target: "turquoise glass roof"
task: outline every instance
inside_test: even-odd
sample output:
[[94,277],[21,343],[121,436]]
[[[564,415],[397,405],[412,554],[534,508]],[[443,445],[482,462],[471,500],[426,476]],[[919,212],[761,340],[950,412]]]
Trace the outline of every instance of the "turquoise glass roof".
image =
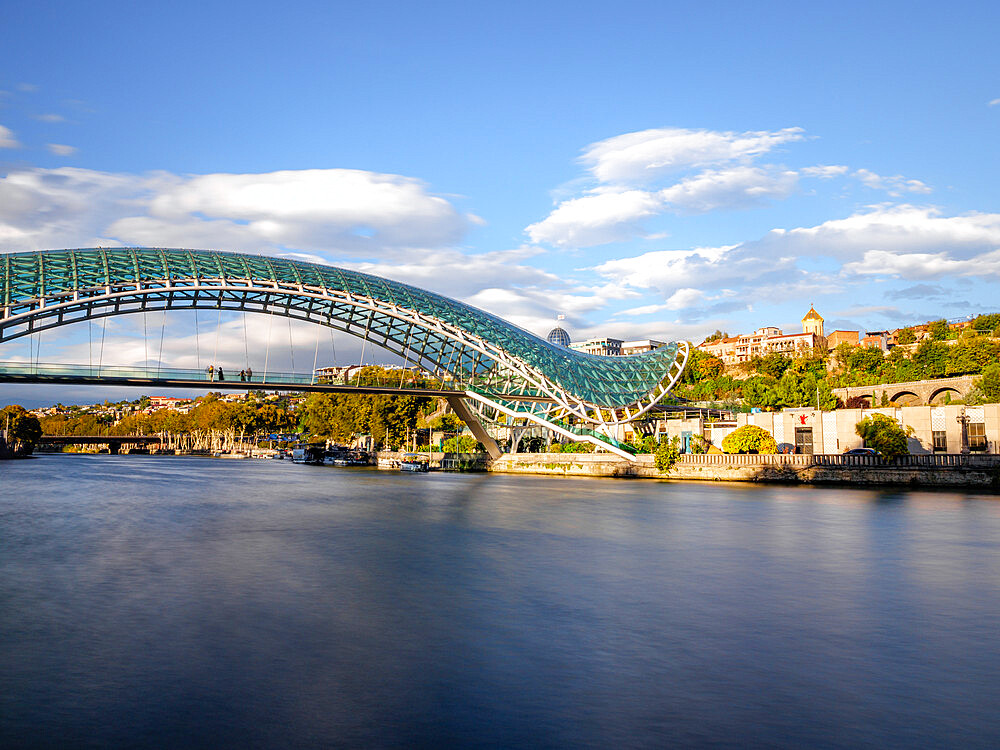
[[[412,310],[463,330],[495,346],[542,375],[570,395],[586,403],[603,407],[628,406],[648,396],[666,376],[678,353],[676,342],[651,352],[625,357],[589,355],[550,343],[497,316],[442,295],[388,279],[348,269],[259,255],[202,250],[154,248],[97,248],[0,254],[0,302],[10,315],[30,308],[43,298],[49,305],[72,297],[93,298],[108,288],[143,283],[146,295],[156,293],[147,286],[161,281],[164,286],[181,286],[201,280],[209,284],[271,282],[343,292]],[[398,342],[400,329],[406,332],[406,348],[460,377],[497,377],[497,364],[489,356],[462,354],[456,358],[454,342],[444,342],[439,332],[412,326],[400,328],[397,320],[379,319],[380,330],[371,330],[370,340],[391,339]],[[343,299],[330,303],[330,313],[341,321],[346,315]]]

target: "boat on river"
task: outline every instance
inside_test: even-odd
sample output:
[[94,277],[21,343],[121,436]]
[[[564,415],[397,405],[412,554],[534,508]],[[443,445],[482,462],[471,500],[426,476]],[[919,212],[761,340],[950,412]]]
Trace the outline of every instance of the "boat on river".
[[411,453],[406,453],[401,456],[399,463],[399,467],[400,471],[413,472],[429,472],[429,459],[425,454]]

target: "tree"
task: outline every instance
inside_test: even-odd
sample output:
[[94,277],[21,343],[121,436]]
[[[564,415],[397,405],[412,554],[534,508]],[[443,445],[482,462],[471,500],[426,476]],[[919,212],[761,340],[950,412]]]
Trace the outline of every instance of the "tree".
[[988,403],[996,403],[1000,402],[1000,363],[992,363],[983,369],[981,377],[973,389],[968,400],[971,403],[979,404]]
[[444,432],[455,432],[461,429],[465,424],[457,414],[451,413],[445,413],[433,418],[429,421],[428,426],[433,430]]
[[721,339],[729,337],[729,334],[717,329],[714,333],[710,334],[704,341],[704,343],[709,343],[721,340]]
[[899,344],[906,345],[915,343],[916,339],[915,333],[912,328],[908,327],[899,331],[897,335],[897,341]]
[[442,447],[443,451],[447,453],[464,453],[483,452],[485,449],[474,437],[466,435],[461,435],[444,440]]
[[950,336],[949,328],[946,320],[942,319],[929,323],[928,327],[933,341],[942,341],[947,340]]
[[679,446],[680,440],[678,436],[674,436],[669,438],[665,437],[660,440],[658,445],[654,454],[654,460],[658,470],[662,473],[668,472],[680,457],[680,450]]
[[884,457],[889,458],[909,454],[908,443],[908,432],[901,427],[894,419],[883,414],[875,413],[857,423],[855,431],[863,439],[865,446],[873,449]]
[[772,454],[777,452],[777,444],[772,435],[766,430],[755,425],[748,424],[733,431],[722,441],[722,448],[724,452],[730,454],[747,453]]
[[15,456],[23,456],[31,454],[38,440],[43,433],[38,418],[19,405],[9,405],[0,411],[0,430],[6,430],[8,447]]
[[756,360],[755,368],[758,373],[775,379],[781,378],[792,363],[789,358],[777,352],[771,352],[765,356]]

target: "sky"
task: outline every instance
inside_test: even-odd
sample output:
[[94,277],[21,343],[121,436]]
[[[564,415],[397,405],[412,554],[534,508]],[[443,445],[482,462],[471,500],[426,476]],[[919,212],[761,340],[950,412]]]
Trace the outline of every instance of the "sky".
[[[984,2],[844,2],[833,4],[714,2],[376,2],[6,3],[0,28],[0,252],[124,245],[221,249],[312,260],[379,274],[461,299],[544,336],[560,315],[574,342],[595,336],[699,341],[717,328],[735,335],[769,324],[796,332],[811,304],[826,318],[826,329],[875,330],[999,310],[995,292],[1000,271],[1000,149],[1000,72],[995,41],[1000,5]],[[0,345],[0,362],[29,358],[66,363],[93,361],[95,336],[103,341],[102,363],[204,366],[211,357],[238,367],[267,350],[275,366],[345,364],[362,356],[357,340],[318,338],[315,327],[203,314],[196,331],[190,313],[79,325]],[[0,402],[88,399],[94,390],[0,388]]]

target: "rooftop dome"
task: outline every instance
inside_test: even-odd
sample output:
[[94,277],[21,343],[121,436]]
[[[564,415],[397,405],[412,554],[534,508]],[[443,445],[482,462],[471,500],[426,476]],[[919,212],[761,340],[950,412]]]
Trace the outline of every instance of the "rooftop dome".
[[570,335],[562,328],[556,325],[547,335],[546,339],[550,343],[565,347],[569,346],[571,342]]
[[804,316],[803,321],[808,320],[824,320],[815,310],[813,306],[811,306],[809,312]]

